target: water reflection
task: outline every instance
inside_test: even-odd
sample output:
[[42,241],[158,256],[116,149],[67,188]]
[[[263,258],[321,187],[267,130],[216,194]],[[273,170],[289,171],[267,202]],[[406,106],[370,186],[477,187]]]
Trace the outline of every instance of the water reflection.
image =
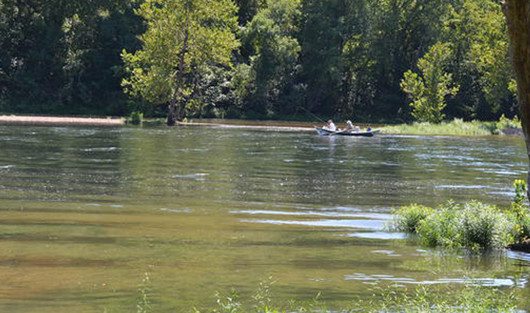
[[464,254],[437,256],[435,251],[420,249],[402,235],[385,232],[392,208],[413,202],[434,206],[451,198],[458,202],[475,199],[499,205],[506,205],[514,197],[510,189],[513,180],[525,176],[524,143],[520,139],[507,137],[473,138],[384,136],[373,138],[320,137],[305,133],[286,133],[210,128],[119,128],[0,127],[0,248],[3,252],[0,262],[0,312],[53,312],[58,306],[72,312],[135,311],[138,285],[146,271],[150,271],[155,311],[188,311],[192,307],[213,305],[215,291],[237,287],[243,295],[252,293],[262,278],[274,275],[282,299],[312,297],[321,290],[334,305],[348,301],[347,295],[369,295],[364,283],[382,280],[400,284],[434,283],[461,283],[468,277],[476,278],[476,284],[527,288],[530,260],[523,254],[484,258],[479,261],[467,258]]

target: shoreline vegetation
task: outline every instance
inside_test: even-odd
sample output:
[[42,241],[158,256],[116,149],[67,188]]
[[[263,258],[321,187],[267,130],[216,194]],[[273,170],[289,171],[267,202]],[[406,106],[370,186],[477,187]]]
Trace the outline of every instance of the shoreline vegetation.
[[[458,119],[437,124],[425,122],[419,123],[388,125],[381,125],[366,123],[361,123],[361,127],[370,127],[374,129],[380,129],[383,134],[396,135],[456,136],[475,136],[508,135],[522,136],[519,118],[509,119],[502,116],[498,121],[465,121]],[[161,126],[165,125],[165,118],[153,118],[145,119],[140,115],[132,115],[128,118],[116,117],[78,117],[42,116],[0,115],[0,125],[10,125],[57,126],[117,126],[130,125]],[[280,120],[261,121],[253,120],[193,119],[178,122],[176,126],[217,127],[236,129],[293,132],[313,132],[314,128],[310,124],[319,125],[323,122]]]
[[508,249],[525,252],[530,252],[530,213],[527,208],[527,201],[526,197],[527,187],[526,182],[522,180],[514,181],[515,197],[509,206],[501,208],[476,201],[470,201],[461,205],[450,201],[435,208],[414,204],[402,207],[394,212],[395,218],[389,228],[392,230],[406,233],[418,239],[421,244],[430,247],[441,247],[447,249],[464,249],[474,253],[486,252],[496,250]]
[[[488,288],[477,283],[471,278],[459,288],[451,284],[445,285],[431,285],[409,286],[393,284],[376,283],[368,287],[372,295],[364,299],[352,295],[352,299],[340,308],[331,307],[323,299],[322,293],[317,293],[313,299],[304,301],[290,300],[285,303],[278,302],[274,296],[274,282],[270,276],[269,279],[260,282],[256,291],[247,295],[240,295],[235,288],[228,291],[216,292],[213,296],[216,304],[209,308],[192,308],[190,312],[195,313],[276,313],[299,312],[374,312],[467,312],[524,312],[517,309],[520,305],[517,301],[517,288]],[[145,276],[138,288],[136,307],[138,313],[148,313],[156,311],[156,304],[152,299],[154,295],[153,281],[151,281],[149,272]]]

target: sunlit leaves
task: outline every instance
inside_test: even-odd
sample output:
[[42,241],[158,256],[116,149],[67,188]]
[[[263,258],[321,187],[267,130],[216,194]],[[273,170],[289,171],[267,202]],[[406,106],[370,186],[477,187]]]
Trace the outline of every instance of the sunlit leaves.
[[405,72],[401,85],[403,91],[409,95],[412,100],[410,104],[413,109],[412,115],[419,121],[426,122],[438,123],[442,121],[444,117],[443,109],[446,107],[445,97],[449,95],[456,95],[459,89],[458,86],[453,85],[452,74],[444,72],[452,53],[451,47],[447,44],[443,43],[438,43],[433,45],[427,54],[417,62],[421,75],[410,71]]
[[122,56],[130,76],[122,81],[125,91],[134,96],[139,96],[144,99],[155,104],[167,103],[171,100],[181,100],[192,93],[193,85],[188,82],[185,77],[199,70],[204,64],[231,66],[231,52],[239,46],[234,33],[237,26],[236,7],[231,0],[147,0],[141,6],[137,13],[143,17],[147,24],[147,30],[140,38],[143,44],[143,49],[134,53],[123,52]]

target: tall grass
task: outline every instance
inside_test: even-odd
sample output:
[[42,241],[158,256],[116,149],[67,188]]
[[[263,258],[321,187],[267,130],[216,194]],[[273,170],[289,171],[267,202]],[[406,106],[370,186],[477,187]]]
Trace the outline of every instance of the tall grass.
[[439,124],[425,123],[417,123],[385,126],[381,129],[383,133],[392,134],[426,135],[444,135],[467,136],[485,136],[495,134],[502,134],[507,129],[515,129],[520,128],[520,121],[516,119],[511,120],[503,116],[498,122],[493,122],[475,121],[465,122],[461,119],[455,119],[451,121],[446,121]]
[[372,296],[365,299],[354,299],[347,307],[337,308],[330,308],[320,299],[320,293],[312,301],[302,302],[290,301],[285,305],[275,305],[271,303],[263,305],[253,297],[246,302],[233,291],[223,298],[217,293],[217,307],[204,310],[193,309],[192,313],[258,313],[327,312],[343,313],[354,312],[379,313],[389,312],[456,312],[517,312],[516,296],[514,290],[501,290],[494,288],[479,287],[468,285],[463,287],[445,286],[421,286],[410,289],[386,285],[371,287]]

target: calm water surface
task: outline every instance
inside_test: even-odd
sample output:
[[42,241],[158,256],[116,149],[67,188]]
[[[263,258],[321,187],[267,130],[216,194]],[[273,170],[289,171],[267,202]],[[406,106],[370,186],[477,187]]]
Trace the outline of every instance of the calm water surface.
[[313,298],[320,290],[330,303],[339,306],[357,296],[371,295],[370,284],[382,282],[411,286],[422,284],[463,284],[468,276],[474,284],[520,289],[522,307],[528,307],[530,263],[529,255],[512,253],[479,260],[463,256],[443,256],[385,231],[392,208],[413,202],[432,206],[450,199],[457,201],[474,199],[505,206],[513,196],[511,185],[513,180],[524,177],[526,166],[523,142],[520,138],[498,137],[470,138],[386,136],[371,138],[327,138],[305,133],[256,132],[215,128],[119,128],[0,127],[0,312],[132,312],[136,310],[137,289],[147,271],[150,275],[155,312],[188,312],[193,306],[206,307],[214,303],[214,292],[237,288],[244,296],[254,291],[260,281],[272,275],[276,281],[274,292],[279,300]]

